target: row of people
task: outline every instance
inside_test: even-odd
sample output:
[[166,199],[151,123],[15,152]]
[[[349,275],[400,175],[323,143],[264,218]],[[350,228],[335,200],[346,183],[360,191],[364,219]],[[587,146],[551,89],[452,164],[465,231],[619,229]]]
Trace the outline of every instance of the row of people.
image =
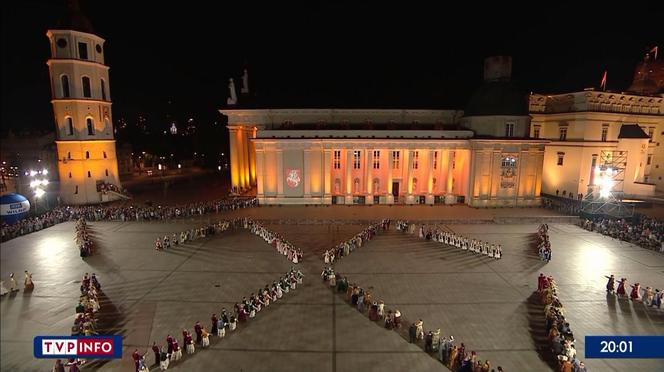
[[78,304],[75,310],[75,320],[72,329],[72,335],[77,336],[81,335],[85,336],[89,336],[98,334],[97,329],[97,316],[101,307],[99,297],[101,289],[101,285],[98,280],[94,272],[90,277],[88,273],[85,273],[80,286],[80,295]]
[[223,220],[205,225],[197,228],[194,228],[169,235],[164,235],[164,237],[158,237],[155,241],[155,249],[160,250],[167,249],[174,246],[199,239],[212,235],[221,233],[227,230],[232,226],[234,226],[239,222],[238,218],[233,220]]
[[[417,230],[419,238],[429,240],[454,247],[470,252],[487,256],[496,259],[501,259],[503,254],[501,245],[467,237],[435,227],[427,227],[421,225]],[[404,231],[414,234],[416,225],[412,223],[400,221],[397,224],[397,230]],[[402,226],[401,230],[398,226]]]
[[10,225],[3,222],[0,228],[0,238],[2,242],[67,221],[75,221],[82,218],[88,221],[132,221],[169,220],[177,218],[184,218],[257,206],[258,202],[256,198],[233,198],[231,199],[222,199],[182,205],[166,206],[147,206],[130,203],[122,205],[108,206],[69,206],[57,207],[52,210],[35,217],[27,218]]
[[79,218],[75,224],[75,241],[79,249],[81,257],[86,257],[92,255],[94,251],[95,246],[90,231],[89,226],[83,218]]
[[549,262],[551,259],[551,254],[552,254],[550,241],[548,233],[548,224],[541,224],[538,228],[536,234],[538,253],[540,259]]
[[[219,314],[212,314],[210,328],[205,327],[199,320],[194,324],[194,335],[187,328],[182,331],[184,351],[189,355],[194,354],[197,347],[206,348],[210,346],[210,337],[225,338],[227,328],[229,332],[235,331],[240,323],[246,322],[250,319],[256,317],[258,312],[268,307],[282,298],[284,294],[296,289],[298,285],[302,285],[304,276],[301,270],[292,269],[277,281],[267,285],[235,305],[231,314],[224,307]],[[182,350],[176,338],[168,334],[166,338],[166,346],[160,346],[154,341],[152,348],[154,355],[154,365],[158,365],[161,370],[167,370],[171,362],[179,361],[183,356]],[[140,353],[136,348],[132,355],[137,372],[150,370],[145,361],[145,355],[149,352]]]
[[538,287],[537,291],[541,302],[544,306],[545,324],[545,331],[551,346],[551,350],[558,360],[558,366],[561,372],[586,372],[584,363],[577,358],[577,354],[575,346],[575,339],[569,323],[565,318],[565,310],[558,296],[558,289],[555,279],[551,276],[546,276],[541,272],[538,278]]
[[587,230],[597,232],[617,239],[635,244],[645,248],[652,249],[664,253],[664,221],[652,218],[642,217],[640,218],[636,217],[632,220],[620,219],[610,219],[604,218],[586,219],[581,223],[581,227]]
[[324,252],[323,257],[325,264],[333,264],[334,262],[342,257],[347,256],[362,245],[376,236],[377,232],[381,230],[384,231],[390,228],[390,219],[384,219],[381,221],[373,224],[367,227],[353,237]]
[[245,229],[249,229],[251,233],[260,237],[274,248],[280,254],[286,256],[289,261],[297,265],[302,260],[303,254],[302,250],[295,247],[295,245],[287,240],[281,235],[270,230],[261,224],[248,218],[243,218],[243,225]]
[[[441,337],[441,330],[424,332],[424,321],[420,318],[417,322],[413,322],[408,329],[410,343],[423,343],[424,350],[428,353],[436,355],[440,361],[453,371],[479,371],[484,372],[495,371],[488,360],[484,361],[478,360],[475,352],[467,352],[463,343],[457,347],[453,336]],[[325,267],[321,274],[321,278],[326,281],[332,290],[346,294],[346,300],[360,312],[367,315],[371,321],[381,321],[387,330],[401,330],[402,318],[401,312],[397,309],[385,309],[385,303],[381,300],[375,300],[371,291],[349,283],[347,278],[335,272],[332,267]],[[496,371],[504,371],[500,365]]]
[[[648,285],[644,290],[638,282],[633,285],[630,285],[631,289],[629,296],[630,299],[634,301],[642,301],[646,306],[660,308],[664,297],[664,293],[658,289],[654,289]],[[621,278],[616,289],[616,280],[614,274],[604,277],[608,279],[606,286],[606,293],[615,294],[620,298],[627,298],[627,278]]]

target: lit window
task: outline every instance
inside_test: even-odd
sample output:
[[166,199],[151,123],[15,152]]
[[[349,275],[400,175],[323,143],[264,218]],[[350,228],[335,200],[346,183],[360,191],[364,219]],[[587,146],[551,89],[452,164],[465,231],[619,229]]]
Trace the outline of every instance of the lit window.
[[561,141],[565,141],[567,136],[567,127],[562,127],[560,128],[559,129],[559,140]]
[[374,150],[373,153],[373,169],[380,169],[380,151],[376,150]]
[[540,138],[540,130],[541,130],[540,126],[535,126],[534,129],[533,137],[536,138]]
[[87,118],[86,121],[88,135],[93,135],[95,134],[94,127],[93,119],[91,118]]
[[564,158],[564,152],[558,152],[558,156],[557,163],[558,166],[563,166]]
[[82,80],[83,96],[87,98],[91,98],[91,89],[90,78],[85,76],[81,78],[83,79]]
[[419,163],[419,153],[418,151],[414,151],[413,154],[413,161],[412,165],[413,169],[418,169]]
[[339,169],[341,168],[340,164],[341,158],[341,151],[339,150],[334,150],[333,157],[333,168],[335,169]]
[[70,93],[69,80],[67,75],[63,75],[61,76],[61,80],[62,94],[63,98],[68,98],[70,97]]
[[515,167],[516,165],[516,158],[509,156],[503,158],[501,163],[502,167]]
[[606,140],[607,142],[608,131],[608,127],[604,127],[602,128],[601,137],[601,141],[605,142]]
[[400,161],[400,151],[393,151],[392,154],[393,158],[392,165],[392,169],[399,169]]
[[353,168],[356,169],[360,169],[361,167],[361,154],[360,150],[354,150],[353,153]]
[[505,137],[513,137],[514,133],[514,124],[513,122],[509,122],[505,124]]

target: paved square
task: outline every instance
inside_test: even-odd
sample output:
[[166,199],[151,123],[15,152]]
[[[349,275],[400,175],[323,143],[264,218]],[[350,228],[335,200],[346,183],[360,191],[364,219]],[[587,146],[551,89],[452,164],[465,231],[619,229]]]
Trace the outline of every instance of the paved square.
[[[399,308],[407,321],[422,318],[426,329],[441,328],[444,335],[452,334],[470,350],[477,350],[479,359],[503,366],[506,371],[537,371],[551,369],[540,357],[537,348],[543,326],[543,313],[527,300],[534,292],[539,271],[555,276],[560,286],[560,296],[577,339],[578,354],[583,358],[583,336],[591,334],[664,334],[664,311],[647,310],[641,305],[605,297],[603,275],[612,273],[655,287],[664,287],[664,256],[569,225],[550,224],[554,259],[545,266],[528,244],[537,225],[449,224],[446,229],[504,244],[504,259],[499,261],[466,253],[394,231],[382,234],[336,264],[336,270],[364,288],[373,287],[374,295],[386,301],[386,308]],[[78,297],[79,280],[84,272],[96,272],[109,300],[102,310],[108,314],[106,325],[124,337],[124,359],[93,363],[97,370],[133,370],[130,354],[136,347],[144,351],[155,339],[162,345],[168,332],[181,340],[181,329],[192,329],[196,319],[209,327],[210,316],[224,307],[231,309],[234,303],[285,273],[292,265],[260,239],[242,231],[224,233],[163,252],[154,252],[153,241],[158,235],[197,226],[209,218],[171,222],[99,222],[91,224],[101,245],[100,253],[82,261],[73,242],[73,223],[66,223],[1,244],[1,277],[27,269],[33,271],[36,287],[34,293],[3,297],[1,304],[1,370],[22,371],[47,370],[52,361],[32,359],[32,338],[36,335],[69,334]],[[369,321],[321,284],[322,251],[362,230],[364,224],[273,224],[269,227],[285,235],[306,253],[301,267],[305,273],[305,283],[232,334],[204,350],[171,365],[169,369],[187,371],[227,370],[236,371],[348,371],[352,370],[419,371],[447,370],[415,345],[408,344],[401,335]],[[622,370],[651,371],[661,367],[657,360],[585,360],[590,371]],[[372,217],[373,209],[354,209],[352,220]],[[263,208],[236,212],[241,215],[269,216]],[[316,218],[315,207],[306,211]]]

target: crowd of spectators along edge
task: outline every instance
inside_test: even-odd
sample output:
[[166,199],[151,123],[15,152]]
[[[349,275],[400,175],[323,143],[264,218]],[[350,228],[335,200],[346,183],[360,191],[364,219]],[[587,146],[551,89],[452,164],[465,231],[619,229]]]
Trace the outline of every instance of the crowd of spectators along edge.
[[[474,351],[468,352],[463,342],[457,346],[454,336],[443,337],[440,330],[424,332],[424,321],[421,319],[411,324],[408,329],[410,343],[418,343],[423,341],[425,352],[436,355],[437,359],[451,370],[457,372],[467,371],[474,372],[503,372],[502,367],[492,368],[489,360],[481,361]],[[400,331],[402,327],[402,316],[399,309],[386,309],[384,301],[380,300],[375,300],[371,288],[365,289],[355,284],[349,282],[348,278],[335,271],[333,267],[325,266],[320,276],[329,286],[334,291],[345,294],[346,300],[361,313],[367,313],[369,319],[374,322],[381,321],[386,329]],[[325,264],[334,263],[336,257],[342,257],[352,253],[355,249],[344,252],[344,247],[351,246],[356,249],[361,247],[363,243],[372,240],[379,232],[388,230],[391,223],[390,220],[385,219],[368,227],[355,237],[348,240],[325,252]],[[361,238],[360,243],[356,242],[359,235]]]
[[141,206],[133,204],[120,206],[67,206],[59,207],[38,216],[27,218],[10,225],[2,221],[1,230],[1,241],[7,241],[16,237],[31,233],[60,223],[82,219],[89,221],[143,221],[166,220],[190,217],[256,206],[258,202],[256,198],[234,198],[232,199],[221,199],[212,201],[172,206]]

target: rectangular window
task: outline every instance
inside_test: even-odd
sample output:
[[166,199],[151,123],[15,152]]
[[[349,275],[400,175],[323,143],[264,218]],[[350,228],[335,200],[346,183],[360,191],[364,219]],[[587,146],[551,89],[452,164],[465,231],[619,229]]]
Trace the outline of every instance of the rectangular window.
[[359,150],[354,150],[353,153],[353,168],[356,169],[360,169],[361,167],[361,151]]
[[435,170],[437,169],[438,161],[438,153],[436,150],[433,154],[433,169]]
[[606,142],[607,140],[608,131],[608,127],[604,127],[602,128],[601,137],[601,141]]
[[417,151],[413,151],[413,161],[412,165],[413,169],[418,169],[419,163],[419,152]]
[[647,165],[651,165],[652,157],[653,156],[649,154],[647,158]]
[[82,59],[87,60],[88,58],[88,54],[87,43],[81,42],[78,43],[79,58]]
[[87,98],[91,98],[91,87],[90,78],[85,76],[82,78],[83,96]]
[[535,126],[534,129],[533,137],[536,138],[540,138],[540,128],[541,130],[540,126]]
[[373,169],[380,169],[380,151],[376,150],[374,150],[373,153]]
[[392,169],[399,169],[400,163],[400,151],[393,151],[392,154],[393,158],[392,165]]
[[341,151],[339,150],[334,150],[333,157],[333,168],[336,169],[341,169],[340,163],[341,157]]
[[560,127],[559,130],[559,140],[562,141],[566,141],[567,133],[567,127]]
[[564,152],[558,152],[558,156],[557,165],[559,166],[563,166],[564,158]]
[[100,85],[102,100],[106,101],[106,93],[105,82],[102,78],[102,80],[100,80]]
[[513,122],[509,122],[505,124],[505,137],[513,137],[514,135],[514,124]]

